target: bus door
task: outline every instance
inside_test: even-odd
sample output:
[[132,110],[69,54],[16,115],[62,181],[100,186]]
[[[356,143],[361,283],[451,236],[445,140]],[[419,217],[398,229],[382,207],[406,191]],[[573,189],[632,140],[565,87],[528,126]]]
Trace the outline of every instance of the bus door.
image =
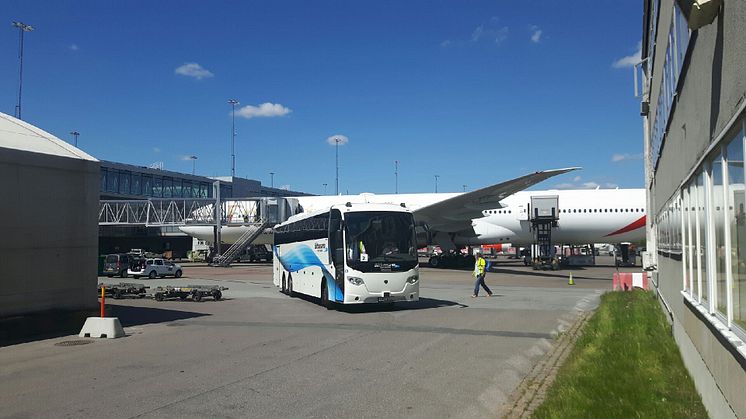
[[[329,258],[335,269],[334,275],[336,284],[339,290],[344,294],[344,276],[345,254],[343,232],[344,230],[342,217],[340,211],[335,208],[330,211],[329,234]],[[332,289],[329,289],[329,295],[331,300],[338,300]]]

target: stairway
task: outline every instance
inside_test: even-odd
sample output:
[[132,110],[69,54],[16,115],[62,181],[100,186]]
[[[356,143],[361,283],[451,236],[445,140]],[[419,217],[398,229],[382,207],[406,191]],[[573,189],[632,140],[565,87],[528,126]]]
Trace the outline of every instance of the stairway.
[[269,222],[264,222],[248,225],[249,229],[239,237],[239,239],[227,249],[224,253],[213,258],[212,266],[218,266],[225,267],[229,266],[235,257],[246,249],[270,224]]

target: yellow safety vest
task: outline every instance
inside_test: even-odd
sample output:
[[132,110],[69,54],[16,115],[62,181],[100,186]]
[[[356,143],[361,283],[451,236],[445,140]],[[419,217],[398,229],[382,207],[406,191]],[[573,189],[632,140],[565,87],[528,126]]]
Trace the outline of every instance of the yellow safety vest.
[[480,257],[480,258],[477,259],[475,264],[474,275],[477,276],[481,275],[485,273],[485,269],[486,263],[485,259],[484,259]]

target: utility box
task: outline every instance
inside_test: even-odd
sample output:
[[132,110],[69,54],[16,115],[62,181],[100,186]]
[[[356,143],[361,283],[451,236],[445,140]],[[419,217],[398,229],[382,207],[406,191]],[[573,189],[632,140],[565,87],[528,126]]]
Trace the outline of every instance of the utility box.
[[531,196],[531,206],[530,219],[535,221],[538,220],[549,220],[556,221],[559,217],[558,197],[557,195],[551,196]]

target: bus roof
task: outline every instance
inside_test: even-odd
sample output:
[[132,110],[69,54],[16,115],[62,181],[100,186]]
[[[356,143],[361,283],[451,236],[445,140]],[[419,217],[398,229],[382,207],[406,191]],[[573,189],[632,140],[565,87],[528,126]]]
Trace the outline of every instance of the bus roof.
[[388,204],[362,203],[348,203],[344,204],[336,204],[326,209],[309,212],[305,212],[294,215],[290,217],[284,222],[277,225],[276,227],[295,222],[316,216],[320,214],[326,213],[333,209],[339,209],[343,214],[349,212],[383,211],[392,212],[402,212],[411,213],[411,210],[400,205]]

